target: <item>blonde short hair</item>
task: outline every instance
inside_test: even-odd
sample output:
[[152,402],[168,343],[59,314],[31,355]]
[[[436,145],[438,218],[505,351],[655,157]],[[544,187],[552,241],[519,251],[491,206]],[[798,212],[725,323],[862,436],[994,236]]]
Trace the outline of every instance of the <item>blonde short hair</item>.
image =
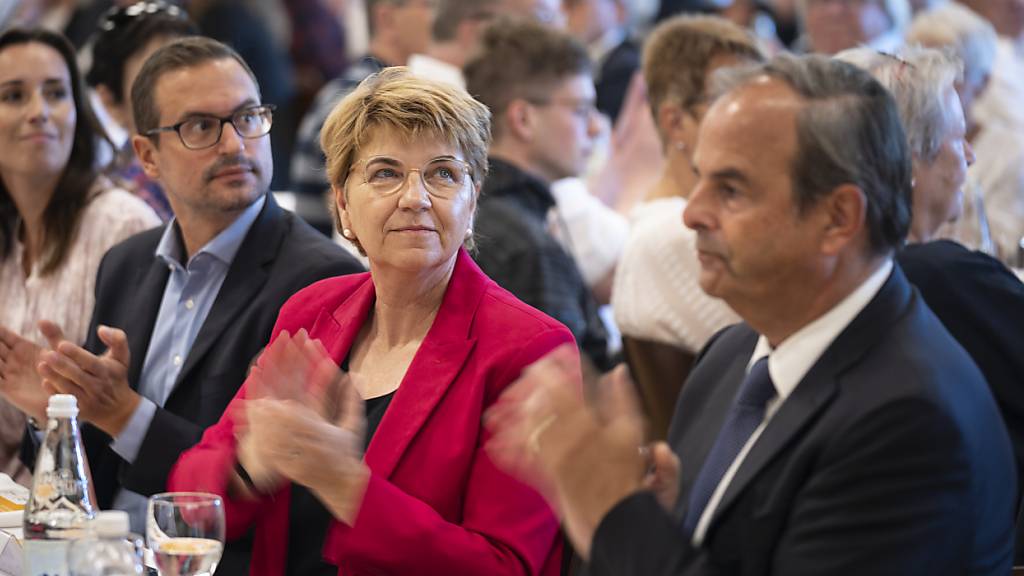
[[[389,128],[410,138],[436,136],[457,147],[470,167],[470,175],[478,190],[487,174],[487,156],[490,143],[490,111],[460,88],[413,75],[406,67],[391,67],[369,77],[338,103],[327,118],[321,131],[320,144],[325,155],[328,180],[333,186],[342,187],[362,145],[366,144],[378,128]],[[341,232],[340,218],[335,213],[335,223]]]
[[764,58],[755,38],[746,30],[723,18],[712,16],[681,15],[666,20],[653,29],[644,45],[642,69],[652,113],[656,113],[663,102],[675,102],[685,109],[694,106],[705,99],[705,81],[709,63],[715,56],[730,55],[743,59],[759,62]]

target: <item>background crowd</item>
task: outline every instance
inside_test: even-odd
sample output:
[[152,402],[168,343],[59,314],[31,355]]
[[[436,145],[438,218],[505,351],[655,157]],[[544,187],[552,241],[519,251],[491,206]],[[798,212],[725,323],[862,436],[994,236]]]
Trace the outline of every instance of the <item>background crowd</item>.
[[0,12],[0,470],[27,485],[50,393],[77,395],[100,507],[127,510],[139,532],[147,496],[170,489],[210,491],[226,497],[230,540],[219,573],[566,574],[582,559],[594,574],[1003,573],[1024,554],[1020,494],[1024,467],[1024,0],[7,0]]

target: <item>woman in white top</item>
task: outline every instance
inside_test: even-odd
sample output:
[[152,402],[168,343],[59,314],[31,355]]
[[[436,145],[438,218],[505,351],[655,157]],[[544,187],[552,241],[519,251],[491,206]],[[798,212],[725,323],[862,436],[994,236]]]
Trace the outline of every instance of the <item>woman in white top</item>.
[[[100,134],[84,94],[72,47],[62,36],[51,32],[13,29],[0,35],[0,392],[7,393],[5,382],[24,377],[35,367],[34,358],[45,341],[36,324],[44,317],[57,323],[71,341],[84,341],[93,305],[96,273],[103,254],[113,245],[131,235],[159,224],[159,219],[145,203],[123,190],[115,188],[96,171],[96,148]],[[26,416],[4,399],[0,399],[0,470],[24,482],[29,475],[17,458]],[[43,405],[46,397],[40,386],[32,402]],[[28,399],[16,398],[20,406]]]
[[632,213],[631,232],[618,267],[612,293],[615,320],[624,336],[665,343],[696,353],[718,329],[739,320],[722,301],[705,296],[698,284],[699,268],[693,231],[683,227],[682,214],[688,196],[697,179],[693,171],[691,156],[695,147],[700,122],[709,105],[706,88],[715,69],[763,59],[756,39],[746,31],[721,18],[706,16],[680,16],[664,21],[649,36],[644,50],[643,69],[649,101],[666,159],[661,178]]

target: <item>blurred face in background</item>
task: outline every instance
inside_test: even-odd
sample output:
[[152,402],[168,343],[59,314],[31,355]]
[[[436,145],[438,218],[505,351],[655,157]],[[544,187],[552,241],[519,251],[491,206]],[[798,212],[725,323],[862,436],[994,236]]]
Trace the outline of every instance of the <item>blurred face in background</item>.
[[[966,126],[961,103],[953,87],[948,87],[944,95],[944,106],[946,113],[946,127],[935,159],[929,163],[915,157],[913,162],[914,184],[913,210],[915,215],[920,211],[925,211],[929,217],[928,221],[936,227],[959,217],[962,211],[963,190],[968,167],[974,163],[974,153],[966,139]],[[935,230],[928,230],[929,235]]]
[[885,33],[892,27],[892,23],[883,6],[883,0],[806,0],[806,8],[804,16],[804,26],[813,52],[824,54],[832,54],[868,43]]
[[544,98],[531,100],[530,164],[537,175],[549,183],[563,178],[579,176],[583,171],[593,149],[594,141],[602,129],[601,119],[595,107],[596,95],[592,77],[588,74],[580,74],[563,80]]
[[624,18],[624,9],[618,0],[564,0],[563,9],[568,32],[584,43],[592,43],[598,41],[608,32],[622,25]]
[[390,9],[390,18],[395,32],[394,36],[401,52],[411,55],[425,53],[429,48],[431,41],[431,32],[439,0],[406,0],[393,3]]
[[564,29],[566,25],[565,18],[563,13],[561,0],[499,0],[495,8],[495,15],[513,18],[521,18],[532,19],[544,24],[560,29]]
[[8,45],[0,54],[0,152],[0,177],[12,174],[48,176],[60,175],[69,160],[73,144],[77,117],[69,71],[61,54],[49,45],[36,42]]

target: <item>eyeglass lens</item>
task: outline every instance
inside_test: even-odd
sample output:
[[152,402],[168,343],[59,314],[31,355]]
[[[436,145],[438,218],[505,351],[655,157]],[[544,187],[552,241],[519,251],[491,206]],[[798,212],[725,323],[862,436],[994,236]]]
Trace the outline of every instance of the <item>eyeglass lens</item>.
[[181,124],[178,131],[183,142],[186,146],[193,149],[210,147],[219,142],[225,121],[232,124],[238,135],[243,138],[252,139],[266,135],[270,130],[272,123],[272,111],[267,107],[257,107],[236,112],[229,118],[224,119],[212,116],[196,116],[185,121]]
[[420,169],[409,169],[400,161],[385,157],[376,157],[368,160],[364,167],[364,181],[377,195],[390,195],[401,189],[411,172],[419,172],[421,181],[427,191],[433,196],[441,198],[451,198],[461,190],[469,173],[468,165],[461,160],[445,158],[436,159],[429,162]]

